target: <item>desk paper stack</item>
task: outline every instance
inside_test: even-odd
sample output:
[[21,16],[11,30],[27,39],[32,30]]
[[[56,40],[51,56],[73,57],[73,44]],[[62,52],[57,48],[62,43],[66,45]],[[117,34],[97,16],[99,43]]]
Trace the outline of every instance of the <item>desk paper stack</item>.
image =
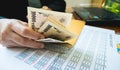
[[117,50],[120,55],[120,35],[118,34],[115,35],[115,36],[117,49]]
[[63,54],[52,51],[45,49],[39,49],[21,48],[7,48],[0,45],[0,69],[3,70],[120,70],[120,56],[117,52],[116,50],[115,39],[114,37],[115,35],[114,31],[110,30],[104,29],[88,26],[84,26],[84,27],[76,43],[73,48],[68,51],[67,53],[63,53]]

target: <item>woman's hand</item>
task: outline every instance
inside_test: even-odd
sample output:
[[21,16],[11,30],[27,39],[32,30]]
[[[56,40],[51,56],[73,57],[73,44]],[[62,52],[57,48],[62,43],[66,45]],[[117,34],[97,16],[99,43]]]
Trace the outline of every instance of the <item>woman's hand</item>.
[[27,27],[27,23],[19,20],[13,19],[0,19],[0,43],[5,46],[8,47],[22,47],[37,48],[43,48],[44,46],[44,44],[39,42],[36,42],[35,40],[44,38],[44,36],[43,35],[38,33]]

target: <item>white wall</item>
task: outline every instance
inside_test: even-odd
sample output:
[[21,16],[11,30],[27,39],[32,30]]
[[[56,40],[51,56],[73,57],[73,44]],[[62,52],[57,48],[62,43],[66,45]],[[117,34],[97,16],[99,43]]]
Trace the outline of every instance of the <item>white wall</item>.
[[86,6],[91,5],[91,0],[65,0],[67,4],[67,6],[72,6],[70,7],[78,6],[82,6],[80,5],[84,6],[82,5]]

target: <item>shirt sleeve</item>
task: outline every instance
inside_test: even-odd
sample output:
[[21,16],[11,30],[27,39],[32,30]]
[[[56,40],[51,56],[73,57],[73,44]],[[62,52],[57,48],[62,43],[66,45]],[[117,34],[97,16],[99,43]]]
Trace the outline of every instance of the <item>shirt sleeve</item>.
[[66,2],[63,0],[54,0],[54,2],[48,5],[49,8],[55,11],[65,12],[66,6]]

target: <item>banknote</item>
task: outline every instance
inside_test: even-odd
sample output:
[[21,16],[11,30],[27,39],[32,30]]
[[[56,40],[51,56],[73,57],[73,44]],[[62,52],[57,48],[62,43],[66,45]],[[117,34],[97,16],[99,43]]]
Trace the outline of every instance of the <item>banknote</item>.
[[[33,18],[35,18],[37,14],[44,14],[44,16],[50,15],[63,24],[63,25],[68,26],[70,23],[72,18],[72,14],[70,13],[66,13],[54,11],[45,10],[37,8],[29,7],[27,8],[28,12],[28,13],[32,13],[27,15],[30,17],[33,16]],[[29,22],[34,22],[36,20],[29,20]],[[43,17],[42,15],[38,17]],[[40,22],[42,22],[41,20]],[[35,12],[36,12],[36,13],[35,14]],[[43,18],[43,19],[44,19],[45,18]]]
[[35,40],[39,42],[50,43],[68,43],[60,40],[59,40],[51,38],[44,38],[46,39],[41,39]]
[[[61,40],[63,41],[73,38],[74,36],[71,32],[66,29],[65,24],[62,23],[58,20],[56,20],[60,18],[58,17],[59,18],[55,18],[53,15],[57,16],[58,15],[59,17],[60,13],[59,15],[55,13],[51,15],[47,14],[46,13],[47,10],[42,11],[42,10],[30,7],[28,7],[28,23],[29,27],[38,32],[43,34],[43,36],[44,34],[46,38],[51,38]],[[64,17],[63,15],[67,13],[62,14],[64,13],[60,14]],[[68,16],[68,13],[67,14]],[[69,22],[70,24],[70,21]]]
[[[38,32],[42,34],[47,38],[51,38],[63,41],[68,40],[74,38],[74,34],[69,31],[65,28],[58,24],[56,24],[52,21],[54,20],[50,21],[52,20],[46,20],[44,24],[38,29]],[[49,17],[48,16],[48,18],[49,18]]]
[[[39,9],[39,10],[35,8],[28,7],[28,26],[33,29],[33,30],[42,34],[45,36],[45,39],[44,39],[35,40],[41,42],[48,44],[46,43],[51,44],[49,43],[54,44],[52,43],[57,44],[57,43],[61,44],[65,44],[65,48],[66,47],[70,47],[71,45],[65,41],[71,39],[75,37],[75,35],[68,30],[67,31],[67,26],[65,26],[71,22],[71,17],[72,17],[69,13],[69,16],[67,12],[67,15],[64,13],[63,15],[63,13],[58,15],[58,12],[56,13],[57,12],[53,13],[48,13],[48,11],[46,10],[43,10]],[[65,15],[68,16],[66,18]],[[47,11],[47,14],[46,12]],[[67,43],[67,46],[66,45]]]

